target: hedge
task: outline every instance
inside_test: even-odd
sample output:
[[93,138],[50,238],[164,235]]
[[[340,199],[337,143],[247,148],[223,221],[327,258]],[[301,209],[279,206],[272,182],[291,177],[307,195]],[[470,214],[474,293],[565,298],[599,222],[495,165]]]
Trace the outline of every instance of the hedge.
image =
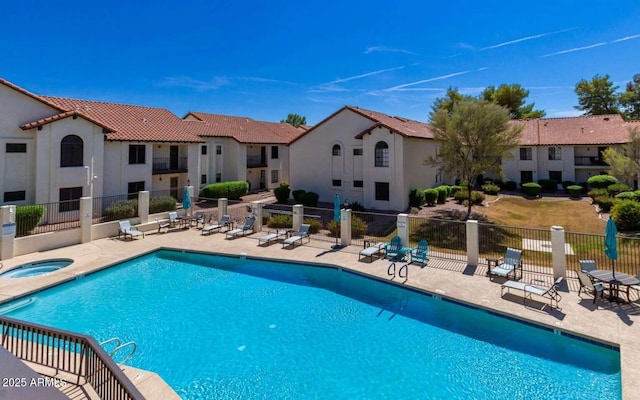
[[435,189],[438,191],[437,202],[439,204],[444,204],[446,201],[447,196],[449,191],[448,186],[444,185],[439,186]]
[[587,182],[590,188],[606,188],[611,185],[618,183],[618,181],[615,177],[607,175],[597,175],[589,178]]
[[308,207],[316,207],[319,199],[319,195],[317,193],[313,192],[305,192],[300,196],[302,205]]
[[131,200],[126,200],[115,202],[108,206],[105,211],[105,215],[108,221],[118,220],[131,218],[136,216],[138,209],[138,202],[136,198]]
[[322,228],[323,230],[323,225],[321,221],[317,219],[311,218],[305,218],[303,221],[304,224],[309,224],[310,226],[309,232],[310,234],[314,234],[318,233]]
[[601,197],[607,197],[609,194],[606,188],[599,188],[595,189],[591,189],[588,193],[588,196],[595,200],[596,198]]
[[290,192],[290,188],[288,183],[282,182],[278,188],[274,189],[274,194],[276,198],[278,203],[283,204],[287,204],[288,202]]
[[293,219],[292,215],[284,214],[278,214],[272,216],[267,223],[268,228],[286,228],[291,229],[293,224]]
[[[352,238],[362,238],[367,231],[368,226],[363,219],[356,216],[352,216],[351,223],[351,232]],[[331,235],[335,237],[340,235],[340,230],[341,226],[339,221],[332,220],[327,224],[327,228],[331,233]]]
[[608,196],[603,196],[597,197],[593,199],[598,205],[601,211],[604,212],[609,212],[613,206],[614,204],[614,199],[610,197],[607,195]]
[[163,196],[155,198],[150,198],[149,203],[149,213],[152,214],[169,211],[172,211],[176,209],[176,205],[177,201],[176,199],[170,196]]
[[237,200],[248,193],[249,185],[247,181],[230,181],[228,182],[223,182],[210,184],[202,188],[201,193],[201,197],[210,198],[227,198],[231,200]]
[[427,189],[422,193],[424,193],[425,203],[429,206],[434,206],[437,200],[438,196],[438,190],[436,189]]
[[537,183],[541,186],[541,190],[545,192],[555,192],[557,189],[557,183],[555,180],[551,179],[539,179]]
[[607,191],[613,196],[614,196],[623,192],[627,192],[631,190],[630,186],[624,183],[617,183],[615,184],[610,185],[607,187]]
[[424,191],[423,191],[419,189],[412,189],[409,194],[409,206],[413,208],[414,207],[419,207],[425,203],[425,200]]
[[541,189],[541,185],[538,184],[533,182],[530,182],[522,184],[522,188],[523,192],[529,196],[537,197],[540,193]]
[[640,230],[640,203],[633,200],[624,199],[616,202],[611,211],[611,216],[615,222],[618,229],[622,231],[635,231]]
[[580,196],[583,190],[582,186],[576,185],[570,185],[566,187],[566,189],[570,196],[575,198]]
[[16,206],[16,233],[19,235],[23,235],[29,233],[39,225],[45,213],[45,206],[41,205],[28,205],[24,206]]
[[489,184],[485,184],[481,187],[484,193],[491,195],[496,195],[499,193],[500,189],[501,188],[497,185],[492,183],[487,183]]
[[633,192],[628,191],[626,192],[622,192],[614,196],[617,199],[622,199],[637,200],[636,194]]
[[517,190],[517,182],[509,180],[510,181],[505,182],[504,189],[509,191],[513,191]]
[[[475,205],[481,204],[485,199],[485,195],[481,192],[477,191],[472,191],[471,194],[471,203]],[[466,190],[462,190],[457,192],[454,196],[454,197],[459,203],[463,203],[467,201],[468,199],[468,194]]]
[[291,192],[292,195],[296,203],[296,204],[300,204],[302,201],[302,195],[307,192],[305,191],[307,190],[299,189]]

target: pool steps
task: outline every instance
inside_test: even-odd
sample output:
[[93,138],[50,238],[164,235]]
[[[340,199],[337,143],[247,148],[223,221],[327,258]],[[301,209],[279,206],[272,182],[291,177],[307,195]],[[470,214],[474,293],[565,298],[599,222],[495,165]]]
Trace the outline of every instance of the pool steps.
[[4,307],[0,307],[0,315],[1,315],[20,309],[29,305],[33,303],[36,299],[35,297],[31,297],[31,298],[26,299],[16,303],[10,306]]
[[131,351],[122,361],[118,363],[119,368],[120,367],[133,357],[137,349],[137,345],[135,342],[131,341],[124,343],[118,337],[114,337],[104,341],[100,343],[100,346],[104,348],[104,345],[111,343],[115,343],[115,348],[108,354],[112,358],[116,353],[124,348],[131,347]]

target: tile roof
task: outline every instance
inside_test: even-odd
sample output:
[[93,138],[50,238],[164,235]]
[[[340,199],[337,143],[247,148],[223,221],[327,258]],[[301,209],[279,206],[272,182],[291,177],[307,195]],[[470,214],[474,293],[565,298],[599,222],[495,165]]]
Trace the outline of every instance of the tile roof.
[[434,136],[429,124],[396,116],[390,116],[386,114],[357,107],[351,106],[346,106],[345,108],[357,113],[370,119],[376,123],[357,135],[356,138],[361,138],[364,134],[369,132],[376,127],[381,126],[386,128],[405,137],[410,137],[428,139],[433,139]]
[[305,132],[303,128],[296,128],[289,124],[258,121],[245,117],[240,117],[198,112],[189,112],[185,117],[192,116],[199,121],[184,121],[191,123],[195,132],[199,135],[205,137],[230,137],[241,143],[251,143],[288,144]]
[[97,125],[102,127],[106,132],[113,132],[112,128],[105,125],[101,122],[93,119],[74,110],[75,111],[68,111],[58,114],[25,124],[20,126],[21,129],[26,130],[34,128],[59,120],[69,117],[81,117]]
[[48,105],[60,111],[67,111],[55,104],[50,102],[45,99],[26,90],[4,79],[0,78],[0,84],[2,84],[29,97]]
[[520,141],[520,145],[581,145],[614,144],[625,143],[629,141],[629,133],[627,127],[633,125],[625,122],[619,114],[612,115],[584,116],[577,117],[537,119],[512,121],[516,123],[525,125]]
[[[44,96],[40,96],[46,101],[56,105],[67,112],[73,112],[110,130],[106,135],[106,140],[121,141],[164,142],[202,142],[202,139],[187,126],[184,121],[166,109],[75,99]],[[37,120],[30,124],[37,124]]]

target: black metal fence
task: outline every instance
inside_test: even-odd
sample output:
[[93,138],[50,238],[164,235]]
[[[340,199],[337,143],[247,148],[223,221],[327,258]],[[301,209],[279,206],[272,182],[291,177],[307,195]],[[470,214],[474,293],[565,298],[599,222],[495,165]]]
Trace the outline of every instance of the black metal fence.
[[130,199],[128,195],[122,195],[102,197],[97,197],[92,199],[92,208],[93,210],[92,223],[96,224],[120,219],[124,215],[129,215],[130,218],[138,216],[138,208],[137,193],[134,199]]
[[80,227],[79,210],[79,200],[70,200],[61,202],[22,206],[16,207],[16,237],[21,237],[36,234],[76,228]]
[[575,270],[579,269],[579,260],[594,260],[599,269],[615,268],[615,270],[637,277],[640,266],[640,239],[637,237],[618,235],[617,242],[618,259],[614,261],[610,260],[604,253],[605,244],[604,246],[605,235],[569,232],[565,232],[565,238],[567,249],[566,255],[567,261],[567,268],[571,270]]
[[157,198],[166,196],[170,196],[177,200],[175,201],[181,204],[184,194],[184,187],[176,187],[165,190],[150,191],[150,198]]
[[486,263],[486,258],[496,258],[503,257],[508,247],[523,250],[522,256],[523,270],[536,273],[544,273],[546,268],[552,268],[551,233],[549,229],[539,229],[497,225],[482,223],[478,223],[479,233],[480,263]]
[[352,211],[352,218],[351,226],[352,236],[352,244],[363,246],[365,240],[376,242],[388,242],[391,238],[397,234],[397,214],[365,212],[360,212]]
[[80,384],[82,379],[92,387],[101,399],[110,400],[143,400],[144,397],[94,339],[88,336],[22,321],[0,315],[1,345],[19,359],[47,367],[77,376],[76,384]]
[[438,257],[462,261],[466,260],[467,255],[466,232],[466,221],[448,220],[411,216],[409,218],[409,246],[417,246],[417,242],[423,239],[427,240],[429,245],[430,255]]

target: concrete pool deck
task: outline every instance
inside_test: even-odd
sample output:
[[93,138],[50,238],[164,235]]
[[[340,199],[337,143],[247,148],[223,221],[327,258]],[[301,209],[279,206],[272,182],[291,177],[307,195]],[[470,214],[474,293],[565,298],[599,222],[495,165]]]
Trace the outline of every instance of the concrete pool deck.
[[[637,399],[640,394],[640,349],[640,302],[619,305],[598,299],[594,305],[591,296],[578,297],[579,284],[574,274],[569,272],[567,283],[561,290],[560,310],[541,306],[546,303],[528,302],[528,307],[523,306],[521,293],[513,292],[502,297],[500,280],[491,282],[485,275],[486,266],[469,267],[463,262],[431,257],[427,268],[410,264],[408,279],[387,276],[388,260],[358,261],[359,246],[351,246],[337,250],[332,249],[333,243],[315,240],[293,249],[275,243],[267,247],[258,246],[258,239],[264,232],[226,241],[224,234],[216,233],[202,237],[196,228],[159,234],[149,234],[144,238],[124,241],[116,238],[101,239],[84,244],[20,256],[4,261],[3,271],[24,263],[50,258],[74,258],[74,264],[44,276],[15,279],[0,279],[0,302],[4,302],[76,277],[160,248],[172,248],[235,255],[243,255],[284,260],[329,264],[414,288],[504,314],[535,322],[553,328],[621,347],[621,357],[623,400]],[[178,398],[172,390],[151,372],[140,382],[132,381],[147,398]],[[553,280],[552,274],[533,274],[525,272],[522,282],[529,282],[532,278],[543,279],[549,286]],[[632,292],[632,299],[637,301],[638,294]]]

